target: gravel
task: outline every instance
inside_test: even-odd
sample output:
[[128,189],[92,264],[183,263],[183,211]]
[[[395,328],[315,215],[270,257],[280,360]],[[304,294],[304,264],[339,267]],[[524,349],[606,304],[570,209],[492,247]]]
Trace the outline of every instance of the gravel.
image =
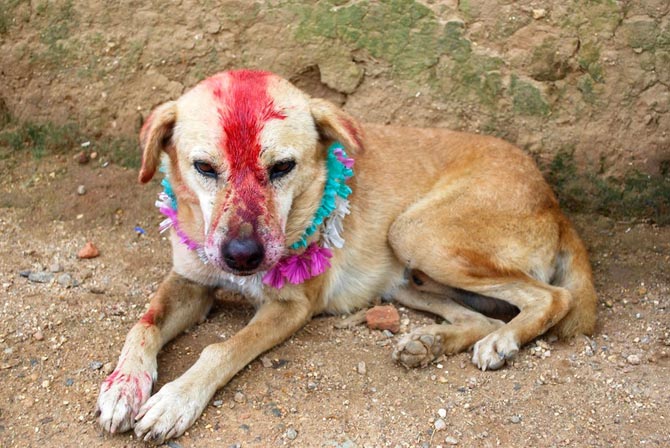
[[49,283],[55,278],[55,274],[51,272],[41,271],[38,272],[29,272],[28,277],[29,281],[36,283]]

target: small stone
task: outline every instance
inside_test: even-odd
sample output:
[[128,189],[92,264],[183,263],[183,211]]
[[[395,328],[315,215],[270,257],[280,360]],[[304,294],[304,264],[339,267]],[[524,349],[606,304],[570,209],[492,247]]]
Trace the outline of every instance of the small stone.
[[95,151],[90,154],[90,158],[91,160],[95,160],[96,159],[98,155]]
[[98,257],[100,253],[96,246],[92,242],[88,241],[85,245],[77,254],[78,258],[83,259],[90,259]]
[[223,400],[214,400],[212,404],[214,407],[219,408],[223,405]]
[[447,414],[447,413],[446,409],[442,408],[441,407],[438,411],[438,414],[440,418],[445,418]]
[[286,432],[286,437],[290,440],[294,440],[297,438],[298,434],[298,433],[294,428],[290,427]]
[[546,15],[546,11],[547,10],[539,8],[541,9],[533,9],[532,11],[533,19],[538,20],[545,17]]
[[74,158],[77,162],[77,163],[82,164],[80,165],[87,164],[89,161],[89,157],[85,151],[80,151],[82,152],[77,153]]
[[170,441],[168,441],[167,444],[168,448],[182,448],[182,445],[172,440]]
[[41,383],[41,387],[46,389],[49,388],[50,384],[51,383],[47,380],[45,380]]
[[316,390],[317,386],[318,385],[314,382],[311,381],[307,383],[307,388],[310,390]]
[[233,398],[236,403],[244,403],[246,400],[246,398],[243,393],[239,392],[236,392]]
[[71,276],[67,273],[63,273],[57,277],[57,283],[62,286],[67,288],[73,285],[73,281]]
[[86,187],[83,185],[79,185],[77,188],[77,193],[78,195],[82,195],[86,194]]
[[44,335],[43,335],[42,331],[39,330],[34,333],[33,334],[33,338],[38,341],[42,341],[44,339]]
[[381,306],[376,306],[369,309],[365,315],[368,327],[371,329],[384,330],[388,330],[394,333],[398,332],[400,328],[400,317],[395,307],[391,305],[385,305]]
[[263,356],[260,360],[264,368],[271,368],[273,365],[272,360],[267,357]]
[[19,276],[26,278],[29,278],[31,271],[29,270],[24,270],[19,272]]
[[54,263],[52,263],[49,268],[49,271],[53,273],[58,273],[62,271],[63,269],[62,265],[60,263],[56,262]]
[[65,382],[65,385],[68,387],[72,386],[74,383],[74,379],[70,378],[67,378]]
[[42,272],[31,272],[28,276],[29,281],[37,283],[48,283],[52,281],[54,277],[54,274],[49,272],[44,272],[40,271]]
[[442,418],[440,418],[435,421],[434,426],[436,431],[440,431],[446,429],[446,425],[447,426],[445,422]]
[[103,367],[103,363],[99,361],[93,361],[89,363],[89,368],[92,370],[99,370]]
[[513,424],[517,424],[521,422],[521,416],[517,415],[513,415],[510,420]]
[[365,375],[367,371],[366,368],[366,364],[364,361],[360,361],[357,366],[357,372],[361,375]]
[[639,365],[641,362],[641,360],[639,356],[637,355],[629,355],[626,359],[629,364],[634,365]]
[[387,330],[385,330],[382,332],[384,336],[388,338],[392,338],[394,335],[391,331]]
[[448,445],[458,445],[458,443],[459,443],[457,439],[451,436],[447,436],[445,439],[445,443]]
[[114,365],[111,363],[113,362],[108,362],[103,365],[102,370],[104,374],[109,374],[113,371]]

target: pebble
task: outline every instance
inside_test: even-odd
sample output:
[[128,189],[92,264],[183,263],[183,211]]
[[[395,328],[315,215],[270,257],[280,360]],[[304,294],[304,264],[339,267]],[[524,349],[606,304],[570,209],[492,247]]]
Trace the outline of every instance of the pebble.
[[44,380],[41,384],[42,388],[46,388],[45,389],[49,388],[50,384],[51,383],[47,380]]
[[382,306],[376,306],[371,308],[366,312],[365,317],[367,322],[367,326],[371,329],[382,330],[388,330],[396,334],[400,328],[400,317],[396,308],[391,305],[384,305]]
[[92,242],[88,241],[82,249],[78,252],[77,257],[81,259],[89,259],[99,257],[100,253],[96,246]]
[[446,417],[447,413],[446,409],[442,408],[438,410],[438,413],[439,417],[444,418]]
[[286,432],[286,437],[291,440],[295,440],[297,438],[298,434],[298,433],[294,428],[290,427]]
[[43,332],[38,330],[34,333],[33,334],[33,338],[38,341],[42,341],[44,338]]
[[77,194],[81,196],[82,195],[86,194],[86,187],[83,185],[79,185],[77,188]]
[[317,388],[317,384],[314,382],[311,381],[307,383],[307,388],[310,390],[315,390]]
[[434,424],[435,430],[440,431],[446,429],[446,422],[441,418],[440,418],[436,420]]
[[103,365],[102,370],[104,374],[110,374],[113,370],[114,366],[112,362],[108,362]]
[[240,403],[244,403],[246,400],[246,398],[244,394],[240,392],[236,392],[233,398],[235,402]]
[[367,371],[366,368],[366,364],[364,361],[360,361],[357,366],[357,372],[361,375],[365,375]]
[[77,153],[74,158],[77,162],[78,163],[82,165],[88,163],[89,161],[89,157],[85,151],[80,151],[82,152]]
[[48,283],[52,281],[54,277],[54,273],[41,271],[39,272],[30,272],[28,276],[29,281],[37,283]]
[[267,357],[263,356],[260,360],[264,368],[271,368],[273,365],[272,360]]
[[538,20],[545,17],[546,15],[546,10],[544,9],[533,9],[532,12],[533,18],[536,20]]
[[388,338],[392,338],[394,335],[391,331],[387,330],[385,330],[382,332],[384,336]]
[[513,415],[510,420],[512,423],[517,424],[521,422],[521,417],[517,415]]
[[92,370],[99,370],[103,367],[103,363],[99,361],[93,361],[89,363],[89,368]]
[[222,406],[223,404],[223,400],[214,400],[212,404],[213,406],[218,408]]
[[60,263],[54,262],[56,263],[51,264],[49,268],[49,271],[53,273],[58,273],[62,271],[63,269],[62,265]]
[[73,281],[71,275],[66,273],[63,273],[57,277],[57,283],[62,286],[67,288],[68,287],[73,286]]
[[456,445],[459,443],[457,439],[451,436],[447,436],[445,439],[445,443],[449,445]]
[[639,365],[641,362],[641,360],[639,356],[637,355],[629,355],[626,359],[629,364],[634,365]]

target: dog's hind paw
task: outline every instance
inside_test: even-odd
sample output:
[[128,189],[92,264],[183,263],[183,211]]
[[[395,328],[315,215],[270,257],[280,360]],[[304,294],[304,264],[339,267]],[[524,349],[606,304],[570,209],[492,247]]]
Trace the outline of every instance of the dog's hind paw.
[[179,437],[191,426],[200,415],[209,401],[209,395],[203,394],[204,388],[190,387],[180,384],[179,379],[167,384],[157,393],[148,400],[142,407],[136,418],[135,433],[138,438],[147,442],[159,445],[172,438]]
[[437,334],[424,328],[420,328],[402,337],[399,341],[392,355],[393,359],[408,368],[419,367],[423,367],[427,365],[439,356],[444,352],[443,343],[441,334]]
[[149,398],[155,377],[155,371],[153,374],[148,371],[133,373],[116,370],[102,383],[98,397],[96,414],[98,414],[101,427],[109,433],[125,432],[133,427],[135,417],[143,403]]
[[477,342],[474,346],[472,362],[479,368],[484,371],[489,370],[495,370],[500,368],[504,365],[506,361],[512,358],[518,353],[519,347],[513,335],[508,332],[500,332],[496,331]]

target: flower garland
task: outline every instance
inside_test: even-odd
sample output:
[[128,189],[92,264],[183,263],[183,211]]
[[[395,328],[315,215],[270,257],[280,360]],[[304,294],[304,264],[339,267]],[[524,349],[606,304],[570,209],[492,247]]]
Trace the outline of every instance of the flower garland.
[[[350,213],[348,198],[352,191],[346,183],[353,175],[354,160],[348,157],[343,147],[339,142],[335,142],[328,148],[326,161],[327,177],[321,202],[310,224],[297,241],[289,247],[293,250],[305,249],[302,253],[285,256],[261,277],[263,283],[278,289],[282,288],[286,283],[299,284],[324,272],[330,267],[329,259],[333,256],[331,247],[342,248],[344,243],[342,236],[344,217]],[[203,262],[208,263],[202,246],[191,239],[180,227],[178,222],[176,197],[167,176],[161,183],[164,189],[155,205],[166,218],[159,225],[161,234],[172,226],[181,243],[191,250],[195,250]],[[321,244],[316,242],[306,243],[315,232],[321,228]],[[160,171],[165,172],[163,167]]]

